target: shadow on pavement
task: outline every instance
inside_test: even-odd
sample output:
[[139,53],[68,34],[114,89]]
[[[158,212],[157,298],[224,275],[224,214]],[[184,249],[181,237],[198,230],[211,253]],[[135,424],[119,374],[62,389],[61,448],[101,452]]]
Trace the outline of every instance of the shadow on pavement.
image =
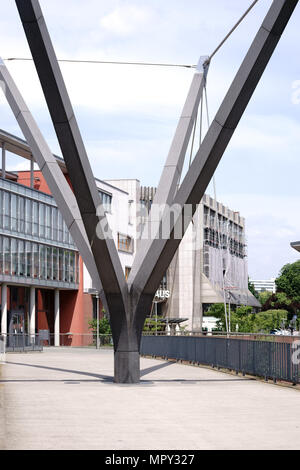
[[[69,369],[65,369],[31,364],[17,363],[6,361],[6,364],[49,370],[79,375],[88,377],[92,377],[96,380],[88,379],[78,380],[66,379],[14,379],[0,380],[0,383],[62,383],[76,385],[81,383],[108,383],[106,384],[114,383],[113,377],[105,375]],[[141,385],[148,385],[156,383],[169,383],[191,385],[207,382],[226,382],[249,381],[256,380],[253,378],[244,378],[234,377],[230,378],[210,379],[163,379],[145,380],[141,381]],[[169,362],[145,369],[141,371],[141,377],[174,364],[176,363]],[[140,384],[132,384],[136,386]],[[131,384],[124,384],[126,386]],[[121,384],[115,384],[118,385],[123,385]]]

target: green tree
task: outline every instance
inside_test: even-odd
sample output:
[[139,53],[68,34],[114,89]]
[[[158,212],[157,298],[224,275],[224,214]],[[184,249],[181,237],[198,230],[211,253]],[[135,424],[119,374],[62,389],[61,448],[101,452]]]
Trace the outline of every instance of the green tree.
[[288,312],[285,310],[270,310],[268,311],[261,312],[256,315],[255,322],[253,326],[253,333],[263,332],[264,333],[270,333],[270,331],[276,329],[281,329],[283,321],[286,322],[288,317]]
[[[111,335],[111,329],[109,321],[107,317],[105,316],[104,316],[100,319],[99,320],[99,328],[98,328],[100,336],[101,335]],[[94,334],[97,334],[97,321],[98,320],[94,319],[89,322],[89,328],[92,329]]]
[[[100,337],[100,344],[103,346],[111,346],[112,344],[112,333],[110,323],[108,318],[105,314],[103,317],[99,319],[99,327],[98,329]],[[97,334],[97,319],[94,319],[89,322],[89,327],[93,332],[94,338],[94,342],[96,342],[95,338]]]
[[248,290],[258,299],[259,299],[259,295],[257,291],[256,292],[255,287],[253,283],[252,284],[249,278],[248,279]]
[[265,307],[266,302],[267,302],[272,295],[272,292],[268,291],[263,291],[259,293],[259,300],[262,306],[262,310],[268,310],[268,307]]
[[276,279],[277,293],[285,293],[288,298],[293,302],[300,303],[300,260],[292,264],[288,264],[283,267],[280,273],[280,276]]
[[272,310],[276,309],[276,310],[280,309],[287,310],[289,314],[288,317],[289,320],[296,314],[300,308],[300,303],[290,298],[283,292],[276,292],[278,293],[272,295],[265,303],[263,306],[263,311]]
[[[258,313],[252,313],[252,308],[248,306],[242,306],[231,311],[231,331],[233,332],[237,331],[241,333],[264,333],[269,334],[271,330],[280,328],[283,320],[288,320],[288,311],[283,309],[279,310],[270,310]],[[218,328],[221,332],[226,330],[225,313],[223,304],[213,304],[210,308],[207,314],[218,318]]]
[[143,330],[145,332],[161,332],[165,331],[166,324],[163,318],[164,317],[157,317],[157,321],[156,322],[156,317],[148,317],[145,322]]

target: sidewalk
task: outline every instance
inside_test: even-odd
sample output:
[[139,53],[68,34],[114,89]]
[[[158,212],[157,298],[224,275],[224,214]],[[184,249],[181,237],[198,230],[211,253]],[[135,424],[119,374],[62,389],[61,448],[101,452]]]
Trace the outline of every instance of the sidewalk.
[[[4,385],[0,383],[0,450],[4,448],[5,442],[5,429],[4,410]],[[0,380],[1,382],[2,376],[1,377],[2,372],[2,366],[0,361]]]
[[117,385],[112,383],[113,354],[110,350],[68,349],[46,349],[43,353],[19,354],[10,354],[6,356],[7,363],[3,366],[1,379],[5,392],[6,449],[101,449],[130,450],[149,449],[153,450],[208,449],[300,449],[300,395],[298,390],[268,384],[207,369],[147,359],[140,360],[143,373],[141,385]]

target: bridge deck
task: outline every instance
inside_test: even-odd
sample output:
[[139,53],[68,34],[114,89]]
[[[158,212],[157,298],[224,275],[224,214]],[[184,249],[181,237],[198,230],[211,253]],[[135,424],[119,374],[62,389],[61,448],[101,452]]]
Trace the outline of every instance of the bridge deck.
[[132,450],[145,449],[300,449],[300,424],[299,390],[267,384],[256,380],[238,377],[207,369],[147,359],[141,361],[143,376],[141,385],[116,385],[112,383],[113,355],[110,350],[45,349],[43,353],[11,354],[6,356],[7,363],[2,366],[0,392],[4,390],[6,449],[124,449]]

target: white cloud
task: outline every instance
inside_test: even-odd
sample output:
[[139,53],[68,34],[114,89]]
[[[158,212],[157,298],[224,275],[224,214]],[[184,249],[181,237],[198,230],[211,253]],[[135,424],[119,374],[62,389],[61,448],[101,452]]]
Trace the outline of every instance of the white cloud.
[[[167,69],[162,70],[138,68],[132,75],[132,67],[102,66],[88,65],[84,67],[72,64],[62,63],[61,67],[72,102],[75,107],[89,108],[95,110],[118,114],[129,113],[138,113],[145,116],[160,118],[165,117],[171,119],[178,117],[186,98],[192,78],[192,72],[185,70],[179,70],[175,75],[173,70]],[[29,62],[9,62],[7,65],[23,96],[29,107],[38,110],[46,106],[42,91],[33,63]],[[6,103],[1,93],[0,104]]]
[[141,30],[144,24],[150,20],[150,14],[148,9],[144,8],[140,8],[133,4],[131,5],[119,6],[110,13],[100,19],[100,24],[104,30],[117,35],[129,35]]
[[274,196],[270,196],[263,194],[240,194],[220,194],[219,199],[233,210],[240,211],[241,215],[245,217],[246,221],[246,233],[248,246],[249,266],[249,272],[252,278],[257,278],[266,279],[277,276],[283,265],[289,262],[293,262],[300,258],[298,253],[290,247],[290,243],[300,238],[300,219],[299,215],[300,197],[290,197],[282,195]]
[[293,159],[297,156],[300,143],[300,121],[286,115],[263,114],[259,115],[249,115],[240,125],[236,133],[232,139],[231,145],[232,149],[240,150],[255,151],[265,156],[279,157],[281,160],[284,154],[285,160]]
[[[230,146],[233,156],[244,162],[239,175],[233,171],[234,177],[219,173],[223,193],[218,198],[246,217],[249,245],[250,274],[261,277],[273,277],[285,262],[296,259],[298,255],[289,246],[290,240],[299,239],[300,229],[298,215],[300,198],[286,196],[288,185],[296,187],[295,178],[284,169],[284,162],[280,167],[281,175],[276,180],[275,167],[279,161],[293,161],[294,174],[300,175],[298,159],[300,127],[296,113],[300,108],[291,104],[292,91],[291,84],[300,77],[299,62],[293,59],[299,31],[300,10],[296,11],[254,96],[246,117],[240,124]],[[62,69],[71,98],[85,136],[85,140],[95,174],[101,178],[132,177],[141,178],[143,183],[156,185],[180,113],[192,78],[192,71],[177,69],[74,65],[63,64]],[[88,0],[84,1],[64,0],[40,0],[58,57],[69,58],[159,62],[196,63],[200,55],[209,54],[223,37],[249,4],[249,0],[211,0],[207,2],[196,0],[164,0]],[[211,118],[217,109],[271,1],[259,3],[214,59],[209,74],[209,97]],[[9,68],[28,104],[54,151],[60,153],[54,139],[51,121],[47,117],[47,108],[33,63],[9,63]],[[15,4],[9,0],[1,0],[0,34],[3,57],[20,56],[31,57]],[[275,197],[267,196],[263,182],[251,177],[251,165],[259,166],[264,161],[262,170],[269,188],[273,184]],[[2,127],[14,133],[15,121],[4,107],[4,100],[0,93]],[[123,124],[127,120],[146,122],[134,132]],[[97,123],[98,115],[107,116],[110,123],[104,129]],[[233,192],[241,181],[246,183],[238,195]],[[150,121],[156,122],[155,131]],[[123,125],[123,136],[119,131]]]

